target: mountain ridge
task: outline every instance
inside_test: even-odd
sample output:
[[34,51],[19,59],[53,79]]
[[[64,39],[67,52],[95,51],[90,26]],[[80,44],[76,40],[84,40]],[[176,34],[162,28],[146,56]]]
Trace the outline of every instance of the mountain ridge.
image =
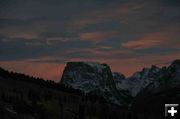
[[[126,100],[133,98],[137,97],[136,96],[150,85],[151,85],[155,82],[159,82],[160,79],[167,76],[169,71],[174,69],[178,71],[177,76],[172,78],[180,79],[179,78],[179,72],[180,60],[174,60],[171,65],[170,65],[166,68],[164,67],[160,68],[154,65],[153,65],[149,68],[143,68],[142,71],[135,72],[131,77],[126,78],[123,74],[116,72],[111,72],[111,70],[109,66],[105,64],[102,64],[94,62],[73,62],[67,63],[67,64],[64,71],[63,76],[60,83],[70,87],[80,89],[81,91],[86,93],[87,87],[83,84],[86,83],[92,85],[95,80],[96,84],[100,84],[99,79],[103,79],[102,75],[104,75],[110,76],[112,78],[105,78],[104,81],[106,82],[110,81],[111,82],[99,85],[88,87],[88,90],[92,90],[91,92],[98,90],[101,92],[106,93],[108,92],[113,94],[111,89],[110,91],[109,87],[114,87],[116,93],[118,91],[119,95],[123,95],[121,98],[124,96]],[[104,74],[102,72],[103,67],[108,67],[107,72],[109,72],[109,74],[104,73]],[[74,76],[70,75],[73,71],[74,72]],[[70,82],[70,79],[73,79],[73,82]],[[109,90],[109,92],[108,91],[104,91],[104,89],[105,89]],[[171,76],[174,73],[170,72]],[[72,70],[70,74],[69,70]],[[79,66],[80,70],[77,68]],[[75,66],[70,66],[70,65],[74,65]],[[90,78],[88,80],[87,76],[88,77]],[[75,76],[76,74],[79,76]],[[85,86],[84,87],[84,88],[81,87]],[[123,100],[119,101],[122,102],[122,101]]]
[[122,98],[126,98],[126,95],[123,94],[118,92],[115,85],[110,67],[108,65],[104,64],[97,63],[91,62],[70,62],[69,64],[68,62],[64,70],[63,76],[62,76],[60,84],[71,87],[75,89],[78,89],[82,91],[86,94],[87,93],[92,93],[98,95],[100,95],[108,101],[114,103],[119,104],[123,102],[118,100],[122,100]]

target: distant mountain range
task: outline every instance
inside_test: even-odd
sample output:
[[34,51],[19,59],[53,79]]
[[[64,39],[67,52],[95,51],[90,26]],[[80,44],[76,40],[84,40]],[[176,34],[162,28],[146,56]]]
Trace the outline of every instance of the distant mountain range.
[[69,62],[66,66],[60,83],[68,87],[72,87],[72,88],[81,90],[85,93],[93,93],[99,95],[100,95],[106,99],[106,100],[116,104],[128,104],[130,100],[132,101],[133,99],[139,95],[157,93],[167,89],[176,88],[180,83],[180,60],[174,60],[170,66],[166,67],[159,68],[159,67],[153,65],[151,68],[145,68],[144,67],[142,71],[135,72],[133,76],[126,78],[123,74],[115,72],[112,72],[109,66],[105,64],[101,64],[93,62]]

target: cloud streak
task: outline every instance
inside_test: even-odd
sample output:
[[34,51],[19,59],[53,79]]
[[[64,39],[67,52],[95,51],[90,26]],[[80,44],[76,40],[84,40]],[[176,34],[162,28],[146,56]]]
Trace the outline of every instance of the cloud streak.
[[159,47],[165,47],[163,48],[170,47],[179,48],[180,44],[180,43],[176,35],[177,35],[180,30],[178,29],[171,29],[171,31],[164,31],[152,33],[146,34],[145,33],[143,37],[137,40],[128,41],[123,43],[122,44],[123,47],[130,49],[138,50],[139,49],[143,49]]
[[[107,0],[67,0],[69,1],[61,0],[40,0],[22,1],[24,0],[8,1],[5,0],[0,2],[0,66],[16,71],[28,73],[37,76],[41,76],[48,79],[58,80],[60,72],[62,73],[62,68],[57,67],[63,67],[67,61],[96,61],[110,64],[113,70],[125,73],[127,75],[146,66],[150,66],[152,64],[161,64],[161,62],[169,62],[174,59],[180,58],[179,54],[180,52],[180,34],[179,36],[180,28],[180,9],[178,0],[135,0],[115,0],[111,1]],[[27,70],[22,69],[26,66]],[[35,69],[38,65],[39,69]]]

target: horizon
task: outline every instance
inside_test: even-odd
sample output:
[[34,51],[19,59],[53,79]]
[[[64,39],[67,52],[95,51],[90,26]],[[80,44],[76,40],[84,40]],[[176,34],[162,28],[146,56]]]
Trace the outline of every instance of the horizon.
[[[56,83],[60,82],[63,74],[63,72],[67,64],[68,63],[70,62],[66,62],[61,75],[60,76],[58,80],[46,79],[46,77],[41,77],[41,74],[40,76],[32,74],[29,74],[29,72],[18,72],[14,70],[9,70],[5,68],[0,66],[0,68],[2,68],[7,71],[10,72],[18,73],[27,75],[28,76],[32,76],[36,78],[40,78],[44,80],[51,80],[56,82]],[[131,77],[136,73],[143,70],[145,68],[151,68],[153,66],[159,67],[160,68],[170,66],[174,61],[179,60],[180,60],[180,59],[176,59],[172,61],[164,64],[164,65],[159,66],[155,64],[148,67],[144,67],[139,70],[138,70],[134,72],[130,75],[128,75],[128,76],[124,74],[122,72],[118,72],[116,73],[120,73],[123,74],[126,78],[130,78]],[[89,62],[92,63],[105,64],[105,63],[96,62],[92,61],[94,62],[88,61],[89,64]],[[113,72],[117,72],[115,71],[114,71],[111,69],[111,65],[110,67],[111,71]],[[83,61],[73,61],[76,62],[85,62]],[[110,65],[106,64],[107,65],[109,66]],[[72,60],[71,62],[73,62]]]
[[146,0],[116,0],[112,1],[106,0],[57,0],[34,0],[28,1],[18,0],[14,1],[2,0],[0,3],[0,66],[11,71],[23,73],[37,77],[50,80],[59,81],[65,66],[66,62],[77,61],[93,61],[108,64],[113,72],[119,72],[123,74],[127,77],[131,76],[135,71],[140,71],[145,67],[150,67],[153,65],[162,66],[167,65],[176,59],[180,59],[180,6],[180,1],[176,0],[154,0],[150,1]]

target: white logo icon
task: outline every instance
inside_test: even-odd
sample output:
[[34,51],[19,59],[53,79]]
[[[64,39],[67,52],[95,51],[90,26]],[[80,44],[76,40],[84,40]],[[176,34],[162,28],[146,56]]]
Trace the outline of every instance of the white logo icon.
[[[168,116],[168,113],[171,114],[172,117],[179,111],[175,110],[174,106],[175,107],[176,107],[180,104],[165,104],[165,117]],[[168,107],[170,107],[172,108],[168,110]]]

